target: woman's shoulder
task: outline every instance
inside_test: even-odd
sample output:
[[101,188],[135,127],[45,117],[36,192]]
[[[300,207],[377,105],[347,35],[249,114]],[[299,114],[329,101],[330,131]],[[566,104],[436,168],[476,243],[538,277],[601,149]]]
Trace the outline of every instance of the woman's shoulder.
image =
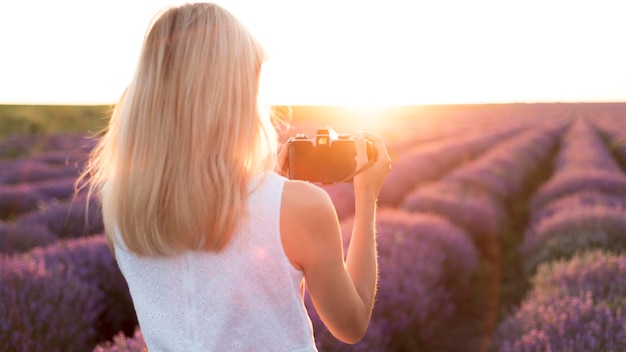
[[299,212],[311,210],[334,209],[332,201],[328,193],[321,188],[315,185],[305,181],[295,180],[286,180],[284,184],[283,193],[283,206],[285,206],[286,210],[291,210]]
[[309,264],[314,263],[320,259],[317,254],[312,248],[330,248],[335,245],[340,235],[336,211],[330,197],[326,191],[315,185],[302,181],[286,180],[284,188],[281,209],[281,238],[286,255],[295,268],[302,270]]
[[309,205],[313,205],[318,206],[326,204],[332,204],[330,197],[322,188],[306,181],[294,180],[285,180],[285,184],[283,190],[283,201],[287,201],[291,206],[299,206],[301,207]]

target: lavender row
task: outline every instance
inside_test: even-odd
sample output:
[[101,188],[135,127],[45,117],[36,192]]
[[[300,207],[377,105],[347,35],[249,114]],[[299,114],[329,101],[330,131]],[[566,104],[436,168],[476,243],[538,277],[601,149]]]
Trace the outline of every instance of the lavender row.
[[563,133],[565,125],[561,124],[552,125],[546,123],[547,126],[542,126],[511,139],[491,149],[477,160],[445,176],[442,180],[462,184],[469,188],[485,190],[502,202],[509,202],[518,198],[526,191],[526,187],[531,177],[541,169],[549,158],[559,136]]
[[137,324],[127,287],[102,234],[84,238],[65,241],[59,241],[50,246],[34,249],[24,254],[0,257],[0,311],[4,312],[0,318],[0,344],[5,350],[26,351],[85,351],[91,349],[99,342],[107,340],[120,331],[131,331]]
[[382,188],[379,201],[382,206],[396,206],[402,202],[406,194],[422,183],[435,180],[456,166],[464,162],[475,158],[493,146],[520,132],[520,128],[512,128],[503,130],[487,135],[483,134],[476,136],[471,136],[426,146],[417,146],[403,155],[397,160],[393,160],[393,168]]
[[[507,129],[501,129],[488,134],[479,134],[457,138],[448,138],[441,142],[424,145],[416,145],[411,150],[393,153],[398,156],[392,161],[393,167],[381,191],[378,203],[383,206],[396,206],[400,204],[408,192],[412,190],[419,184],[437,179],[446,172],[465,161],[475,158],[486,150],[519,132],[522,127],[512,127]],[[335,205],[339,219],[344,219],[354,215],[354,196],[352,184],[338,184],[324,187],[331,197]]]
[[36,181],[56,177],[56,173],[66,174],[70,171],[59,170],[68,167],[75,172],[80,168],[80,164],[85,161],[87,155],[94,145],[95,140],[81,135],[76,135],[54,134],[56,135],[24,136],[8,136],[0,141],[0,184],[13,184]]
[[[468,289],[471,278],[478,266],[478,253],[465,232],[440,216],[429,214],[411,214],[403,211],[388,209],[381,209],[377,217],[379,266],[379,289],[377,299],[369,329],[362,341],[353,346],[342,344],[331,335],[315,312],[308,295],[306,301],[313,323],[318,349],[325,351],[367,351],[404,350],[412,346],[427,343],[435,331],[449,323],[457,308],[455,302],[458,295]],[[353,225],[352,218],[342,222],[342,231],[347,248]]]
[[[75,238],[101,233],[104,229],[98,202],[93,199],[87,200],[86,195],[78,195],[62,202],[54,198],[18,197],[19,202],[35,202],[36,209],[21,215],[12,222],[0,222],[0,252],[10,253],[25,252],[35,247],[49,245],[60,239]],[[59,183],[58,187],[64,187],[63,183]]]
[[95,143],[94,139],[87,137],[81,134],[41,134],[39,135],[13,135],[5,136],[0,142],[0,160],[4,161],[8,159],[23,158],[27,158],[44,153],[48,153],[52,151],[76,151],[84,148],[91,149]]
[[531,201],[531,208],[536,209],[561,196],[566,195],[582,188],[595,189],[604,193],[626,195],[626,177],[599,134],[583,119],[578,119],[571,127],[561,142],[561,147],[554,165],[554,175],[537,193]]
[[526,271],[531,274],[539,263],[556,258],[567,257],[579,250],[594,247],[599,247],[616,250],[626,247],[626,209],[622,200],[626,197],[626,177],[596,131],[584,119],[577,119],[564,135],[556,159],[552,177],[540,187],[530,201],[531,217],[520,250],[524,259]]
[[626,290],[626,257],[610,253],[624,249],[626,242],[626,199],[623,187],[626,177],[599,135],[583,118],[574,122],[561,141],[561,148],[555,160],[553,176],[542,186],[531,200],[530,221],[520,248],[527,274],[533,275],[532,289],[517,309],[500,323],[494,337],[494,346],[499,351],[543,351],[554,350],[583,351],[622,351],[626,346],[626,318],[624,314]]
[[519,308],[500,323],[494,335],[493,344],[495,350],[503,352],[542,351],[621,351],[626,349],[626,288],[626,255],[616,255],[599,250],[580,253],[568,260],[560,260],[540,265],[533,279],[533,287]]
[[0,160],[0,220],[7,221],[12,221],[27,213],[39,210],[47,203],[67,200],[74,195],[74,184],[79,173],[87,159],[88,152],[93,147],[93,141],[81,136],[54,135],[52,136],[30,136],[8,137],[0,142]]
[[626,168],[626,131],[624,131],[624,124],[626,115],[615,115],[611,114],[598,118],[593,121],[594,124],[606,138],[611,150],[618,158],[623,168]]
[[489,150],[477,160],[463,165],[436,182],[425,185],[408,194],[401,207],[413,212],[428,212],[440,214],[468,231],[478,246],[482,248],[493,242],[493,238],[503,230],[508,220],[507,205],[517,200],[526,192],[534,177],[546,164],[562,130],[562,125],[526,132],[508,140]]

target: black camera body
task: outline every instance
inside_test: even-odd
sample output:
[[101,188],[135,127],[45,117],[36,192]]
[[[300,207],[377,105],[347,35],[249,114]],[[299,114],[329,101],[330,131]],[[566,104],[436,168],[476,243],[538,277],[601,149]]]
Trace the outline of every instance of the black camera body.
[[[341,182],[353,182],[352,176],[356,170],[356,154],[355,139],[348,134],[338,134],[330,128],[318,129],[315,138],[309,138],[307,134],[299,134],[289,139],[288,144],[289,152],[287,177],[291,179],[303,180],[315,183],[329,184]],[[371,142],[366,141],[368,158],[370,161],[376,159],[376,150]]]

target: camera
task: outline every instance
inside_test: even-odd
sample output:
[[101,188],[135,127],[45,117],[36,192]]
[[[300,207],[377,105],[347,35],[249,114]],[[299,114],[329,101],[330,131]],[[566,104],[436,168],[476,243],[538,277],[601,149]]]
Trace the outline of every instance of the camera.
[[[314,138],[309,138],[307,134],[297,134],[288,140],[288,158],[287,165],[288,171],[287,175],[289,179],[305,180],[314,183],[330,184],[342,182],[352,182],[356,171],[356,153],[355,140],[350,134],[338,134],[331,128],[318,129]],[[368,161],[375,161],[377,157],[377,152],[372,143],[366,140]]]

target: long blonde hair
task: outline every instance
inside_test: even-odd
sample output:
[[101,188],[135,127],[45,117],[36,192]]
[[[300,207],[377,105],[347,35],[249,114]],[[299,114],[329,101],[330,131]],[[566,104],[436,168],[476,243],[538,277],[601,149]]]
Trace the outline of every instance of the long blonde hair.
[[134,77],[115,108],[107,130],[92,153],[89,165],[82,176],[90,182],[90,192],[100,193],[105,226],[109,243],[116,241],[115,230],[117,226],[126,247],[139,255],[156,256],[171,255],[186,250],[218,251],[226,245],[241,216],[245,215],[248,184],[253,176],[272,170],[276,162],[277,136],[268,112],[262,111],[257,100],[261,66],[267,56],[261,45],[231,13],[215,4],[197,3],[168,9],[153,20],[145,38]]

